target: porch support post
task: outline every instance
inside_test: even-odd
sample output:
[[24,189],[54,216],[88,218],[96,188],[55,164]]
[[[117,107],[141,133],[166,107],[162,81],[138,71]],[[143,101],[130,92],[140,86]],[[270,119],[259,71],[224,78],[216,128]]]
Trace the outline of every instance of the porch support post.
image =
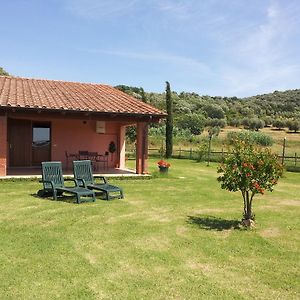
[[137,133],[136,154],[136,173],[139,174],[147,174],[148,172],[148,166],[147,162],[148,156],[148,123],[142,122],[138,123],[137,124]]
[[119,157],[119,167],[120,169],[124,169],[125,167],[125,140],[126,126],[120,126],[119,139],[120,150]]
[[7,174],[7,161],[8,163],[7,154],[8,150],[7,149],[7,116],[5,115],[0,115],[0,176],[6,176]]

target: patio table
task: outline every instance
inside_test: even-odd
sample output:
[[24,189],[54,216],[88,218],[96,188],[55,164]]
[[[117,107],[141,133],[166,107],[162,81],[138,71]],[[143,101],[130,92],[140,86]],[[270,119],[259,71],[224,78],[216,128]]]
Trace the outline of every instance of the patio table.
[[98,164],[103,163],[104,169],[107,169],[108,167],[108,155],[107,151],[105,154],[100,154],[97,152],[83,151],[79,151],[78,158],[78,160],[91,160],[93,167],[94,170],[98,169]]
[[66,161],[66,169],[67,171],[69,167],[69,163],[70,161],[73,162],[74,160],[78,160],[79,158],[78,154],[72,153],[67,152],[69,151],[65,151]]

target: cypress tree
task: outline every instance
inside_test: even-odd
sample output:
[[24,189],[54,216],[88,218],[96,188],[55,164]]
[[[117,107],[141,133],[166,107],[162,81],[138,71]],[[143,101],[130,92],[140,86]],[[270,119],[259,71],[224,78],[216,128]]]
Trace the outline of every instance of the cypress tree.
[[173,148],[173,104],[171,95],[171,91],[169,82],[167,80],[166,85],[166,103],[167,115],[168,113],[166,120],[166,158],[170,158],[172,156]]
[[147,100],[144,89],[143,89],[141,86],[140,91],[142,102],[147,103]]

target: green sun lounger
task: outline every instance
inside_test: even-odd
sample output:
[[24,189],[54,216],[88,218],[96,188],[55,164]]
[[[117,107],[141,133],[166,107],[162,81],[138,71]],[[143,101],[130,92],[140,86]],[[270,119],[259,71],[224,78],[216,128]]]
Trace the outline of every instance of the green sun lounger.
[[[105,194],[105,199],[108,200],[115,198],[122,199],[124,198],[122,189],[120,187],[109,184],[107,180],[104,176],[93,176],[92,169],[92,164],[90,160],[83,160],[79,161],[73,161],[73,167],[74,179],[78,181],[79,185],[92,190],[96,190],[100,191]],[[96,178],[102,180],[98,183],[96,183]]]
[[[71,194],[76,196],[77,203],[81,203],[82,200],[88,200],[95,201],[95,194],[92,190],[82,187],[80,187],[77,181],[73,179],[64,179],[62,172],[62,166],[61,162],[42,162],[42,180],[39,182],[43,183],[43,189],[37,192],[39,196],[45,196],[52,195],[54,200],[57,200],[57,196],[61,196],[64,192],[65,193]],[[65,187],[65,181],[73,181],[75,185],[74,187]]]

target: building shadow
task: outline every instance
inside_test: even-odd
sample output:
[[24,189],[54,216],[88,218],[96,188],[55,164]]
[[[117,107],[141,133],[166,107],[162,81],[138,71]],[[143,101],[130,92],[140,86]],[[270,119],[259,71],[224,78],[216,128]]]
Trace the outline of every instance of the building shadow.
[[[42,195],[39,192],[44,190],[41,190],[36,193],[33,193],[29,195],[40,200],[56,201],[60,201],[68,203],[77,203],[76,200],[76,196],[74,195],[68,195],[62,194],[64,195],[58,195],[57,200],[54,200],[51,192]],[[108,201],[105,196],[105,193],[101,191],[95,191],[95,195],[96,201],[100,200],[105,202],[113,200],[114,199],[111,199]],[[92,202],[88,196],[86,200],[85,197],[82,197],[81,199],[81,203],[82,203]]]
[[[40,200],[51,201],[63,202],[71,204],[76,204],[76,196],[71,195],[67,195],[59,196],[58,195],[57,200],[54,200],[52,196],[52,195],[39,196],[37,193],[34,193],[29,195]],[[91,199],[87,200],[86,201],[84,197],[81,198],[81,203],[93,202],[89,200]],[[99,200],[99,198],[97,199],[96,197],[96,200]]]
[[228,220],[220,218],[213,216],[188,216],[187,223],[192,224],[198,225],[201,229],[210,230],[214,230],[219,231],[233,229],[239,229],[239,227],[240,221],[236,220]]

